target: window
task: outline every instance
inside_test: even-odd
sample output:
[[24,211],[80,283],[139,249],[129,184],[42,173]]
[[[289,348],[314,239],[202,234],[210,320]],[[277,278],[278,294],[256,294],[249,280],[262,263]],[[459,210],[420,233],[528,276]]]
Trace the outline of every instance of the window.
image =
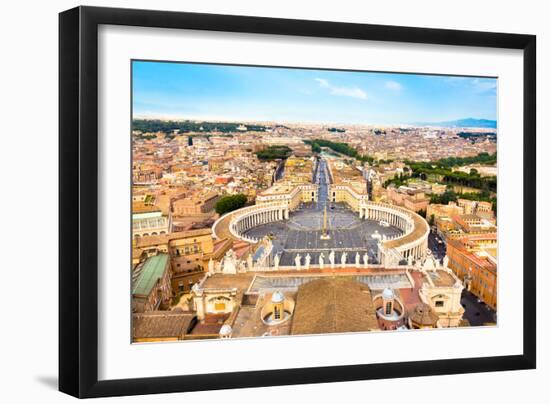
[[279,306],[274,306],[273,317],[276,321],[277,320],[281,318],[281,314]]
[[435,302],[435,307],[444,307],[444,301],[440,300],[439,300]]
[[386,305],[385,314],[387,315],[391,315],[392,311],[392,303],[390,302],[389,301]]

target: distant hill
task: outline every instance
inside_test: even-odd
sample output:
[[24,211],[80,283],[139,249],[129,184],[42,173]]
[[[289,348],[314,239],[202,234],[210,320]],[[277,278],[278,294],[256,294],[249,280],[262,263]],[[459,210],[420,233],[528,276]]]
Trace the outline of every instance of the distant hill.
[[426,126],[449,127],[472,128],[488,128],[497,129],[497,120],[480,119],[470,118],[461,119],[441,122],[419,122],[415,125]]

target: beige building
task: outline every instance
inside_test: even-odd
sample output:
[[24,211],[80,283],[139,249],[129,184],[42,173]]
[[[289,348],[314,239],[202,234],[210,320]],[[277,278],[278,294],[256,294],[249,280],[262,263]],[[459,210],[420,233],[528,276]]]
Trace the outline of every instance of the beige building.
[[475,201],[463,199],[458,199],[457,203],[460,207],[464,209],[464,214],[474,214],[485,219],[492,220],[494,219],[494,213],[492,209],[492,203],[483,201]]
[[132,211],[132,235],[134,239],[142,237],[161,235],[167,234],[169,231],[169,227],[168,218],[162,214],[162,211],[157,207],[153,205],[148,205],[142,202],[133,202]]
[[427,213],[426,217],[429,219],[433,216],[434,220],[443,217],[451,217],[456,215],[460,215],[464,214],[464,207],[458,206],[456,202],[451,201],[447,205],[439,204],[430,204],[427,208]]
[[194,283],[200,279],[208,265],[208,263],[214,252],[214,246],[211,229],[200,229],[173,233],[165,235],[145,237],[135,240],[133,248],[133,255],[134,265],[138,265],[149,257],[151,257],[161,254],[168,254],[171,263],[172,273],[171,279],[172,289],[175,295],[189,291]]
[[427,210],[430,200],[426,196],[424,191],[406,186],[400,186],[398,189],[394,186],[389,186],[387,190],[387,198],[388,202],[404,207],[415,212],[423,211]]
[[183,195],[172,201],[172,213],[177,216],[198,215],[213,211],[216,203],[220,198],[219,193],[212,191],[200,191]]

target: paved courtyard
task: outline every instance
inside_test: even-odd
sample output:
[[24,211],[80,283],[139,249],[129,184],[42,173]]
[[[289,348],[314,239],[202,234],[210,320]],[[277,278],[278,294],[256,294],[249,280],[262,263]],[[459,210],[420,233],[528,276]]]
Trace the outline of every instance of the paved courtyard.
[[[295,258],[299,253],[303,265],[306,254],[310,253],[312,265],[318,265],[320,254],[324,254],[324,264],[329,265],[328,254],[333,250],[335,254],[335,262],[340,266],[342,253],[347,253],[346,263],[350,264],[355,262],[356,253],[360,255],[362,265],[364,253],[369,254],[369,263],[377,263],[378,241],[383,235],[390,236],[402,234],[401,230],[393,226],[387,227],[381,226],[378,222],[370,220],[361,220],[358,215],[342,204],[330,202],[328,194],[329,180],[326,161],[321,159],[314,175],[314,181],[319,186],[318,195],[318,202],[303,204],[295,211],[290,214],[289,220],[262,225],[248,230],[245,234],[259,239],[267,235],[273,239],[274,254],[280,254],[280,266],[295,265]],[[323,228],[325,208],[327,212],[327,229],[331,239],[325,240],[321,239]]]
[[402,234],[402,230],[395,227],[385,227],[373,220],[361,220],[357,214],[340,204],[327,204],[327,216],[329,240],[321,240],[324,210],[319,208],[318,204],[308,204],[291,213],[289,220],[258,226],[249,230],[246,234],[255,237],[262,237],[268,235],[272,237],[275,253],[281,253],[280,265],[294,265],[294,260],[297,254],[301,255],[303,264],[305,255],[309,253],[312,257],[311,264],[318,264],[320,253],[324,254],[325,264],[328,264],[328,255],[331,251],[335,251],[335,260],[339,265],[343,251],[347,253],[347,263],[355,263],[355,254],[359,253],[361,258],[366,251],[372,263],[376,262],[378,238],[372,238],[374,234],[390,236]]

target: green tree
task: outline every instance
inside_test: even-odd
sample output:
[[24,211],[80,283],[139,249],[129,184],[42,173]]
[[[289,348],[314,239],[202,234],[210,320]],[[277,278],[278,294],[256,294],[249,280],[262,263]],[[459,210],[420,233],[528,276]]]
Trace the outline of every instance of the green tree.
[[216,213],[220,215],[233,211],[240,208],[244,207],[247,201],[247,197],[243,194],[237,194],[235,195],[228,195],[224,196],[216,203],[215,208]]
[[261,150],[256,153],[258,159],[263,160],[287,159],[293,151],[288,146],[282,145],[273,145],[275,146],[270,146]]

